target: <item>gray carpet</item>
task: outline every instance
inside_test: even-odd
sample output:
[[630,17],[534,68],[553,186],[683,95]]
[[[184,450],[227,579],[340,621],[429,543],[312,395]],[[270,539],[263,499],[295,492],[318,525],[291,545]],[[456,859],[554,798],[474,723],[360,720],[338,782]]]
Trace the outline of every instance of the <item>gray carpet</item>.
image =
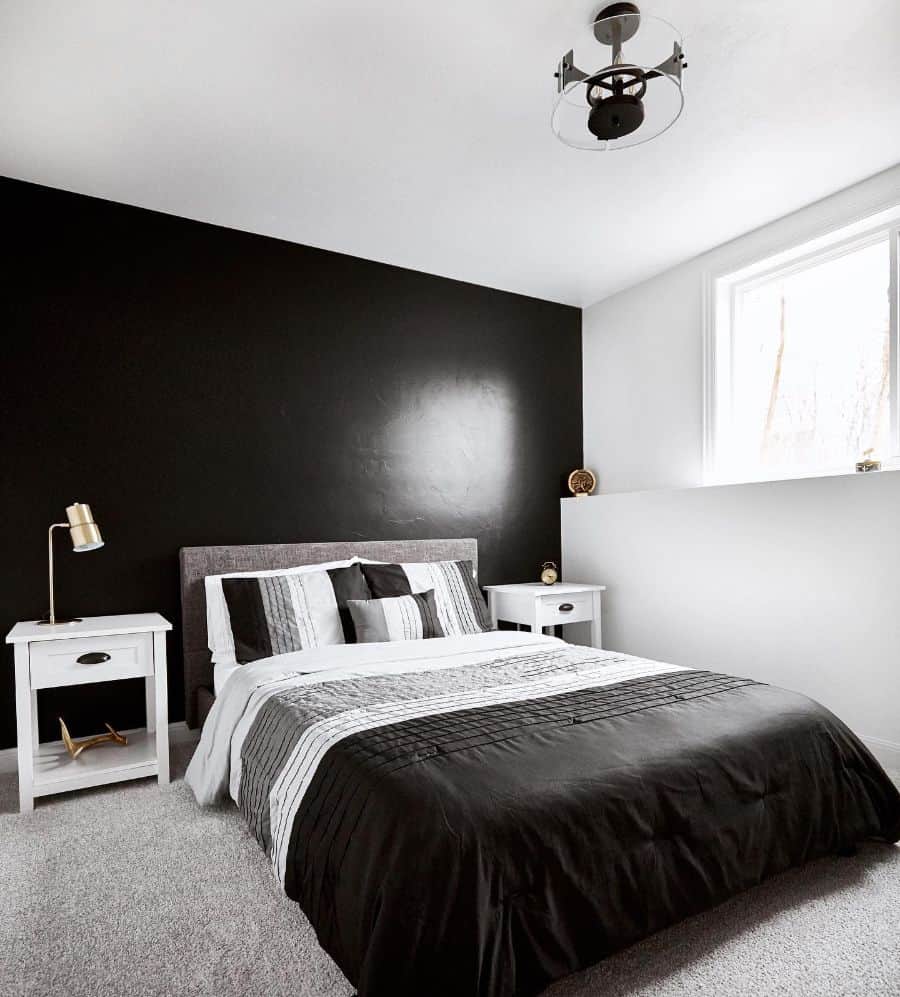
[[[15,776],[0,776],[0,995],[216,995],[220,997],[347,997],[353,990],[321,949],[301,911],[277,890],[268,863],[232,807],[201,812],[182,781],[161,792],[151,780],[41,800],[33,814],[17,815]],[[545,997],[668,997],[672,995],[900,995],[900,848],[871,845],[853,859],[824,860],[771,881],[705,915],[698,916],[547,990]],[[180,748],[173,759],[176,773],[183,771],[190,749]]]

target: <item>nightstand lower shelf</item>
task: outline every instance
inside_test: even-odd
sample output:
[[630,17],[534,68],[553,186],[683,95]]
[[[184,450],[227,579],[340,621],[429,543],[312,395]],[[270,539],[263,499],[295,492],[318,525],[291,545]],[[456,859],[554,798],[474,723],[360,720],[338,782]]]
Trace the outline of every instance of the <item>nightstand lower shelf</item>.
[[122,781],[157,776],[159,771],[156,750],[156,734],[143,728],[121,732],[128,737],[128,745],[103,744],[85,751],[78,758],[72,759],[62,741],[42,743],[34,754],[33,796],[44,796]]

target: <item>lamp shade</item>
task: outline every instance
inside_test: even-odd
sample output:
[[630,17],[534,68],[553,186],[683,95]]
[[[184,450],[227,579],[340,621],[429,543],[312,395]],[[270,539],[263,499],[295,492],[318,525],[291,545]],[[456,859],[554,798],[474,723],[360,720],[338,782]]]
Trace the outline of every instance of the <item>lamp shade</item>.
[[89,505],[77,502],[65,508],[66,510],[73,547],[76,552],[81,552],[99,549],[104,543],[98,526],[94,521]]

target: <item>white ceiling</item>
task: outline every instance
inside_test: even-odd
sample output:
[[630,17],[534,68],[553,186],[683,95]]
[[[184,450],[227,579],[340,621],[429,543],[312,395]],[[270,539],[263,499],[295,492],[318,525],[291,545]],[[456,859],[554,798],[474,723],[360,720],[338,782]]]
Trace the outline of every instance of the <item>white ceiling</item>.
[[687,106],[676,128],[645,146],[609,154],[576,152],[561,145],[548,130],[555,62],[600,3],[556,0],[458,0],[446,5],[417,0],[256,0],[0,0],[0,172],[6,175],[575,305],[593,301],[900,161],[900,2],[886,0],[645,0],[644,10],[673,20],[685,35]]

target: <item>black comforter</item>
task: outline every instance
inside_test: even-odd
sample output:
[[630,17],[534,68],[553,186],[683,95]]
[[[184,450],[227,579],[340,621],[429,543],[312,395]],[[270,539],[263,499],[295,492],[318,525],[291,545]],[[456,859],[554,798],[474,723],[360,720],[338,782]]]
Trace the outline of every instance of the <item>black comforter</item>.
[[[555,643],[445,674],[442,681],[459,680],[481,692],[447,709],[445,684],[436,699],[433,674],[345,679],[274,694],[260,712],[242,748],[241,806],[263,845],[272,853],[281,820],[283,885],[309,916],[323,946],[365,997],[528,997],[560,978],[792,866],[845,850],[870,837],[892,842],[900,838],[900,794],[858,738],[828,710],[799,694],[741,679],[696,670],[634,671],[610,682],[610,670],[632,660]],[[306,782],[287,823],[264,802],[299,758],[314,750],[302,741],[335,717],[352,717],[335,737],[318,736],[319,759],[304,768]],[[396,721],[363,704],[402,703]]]

